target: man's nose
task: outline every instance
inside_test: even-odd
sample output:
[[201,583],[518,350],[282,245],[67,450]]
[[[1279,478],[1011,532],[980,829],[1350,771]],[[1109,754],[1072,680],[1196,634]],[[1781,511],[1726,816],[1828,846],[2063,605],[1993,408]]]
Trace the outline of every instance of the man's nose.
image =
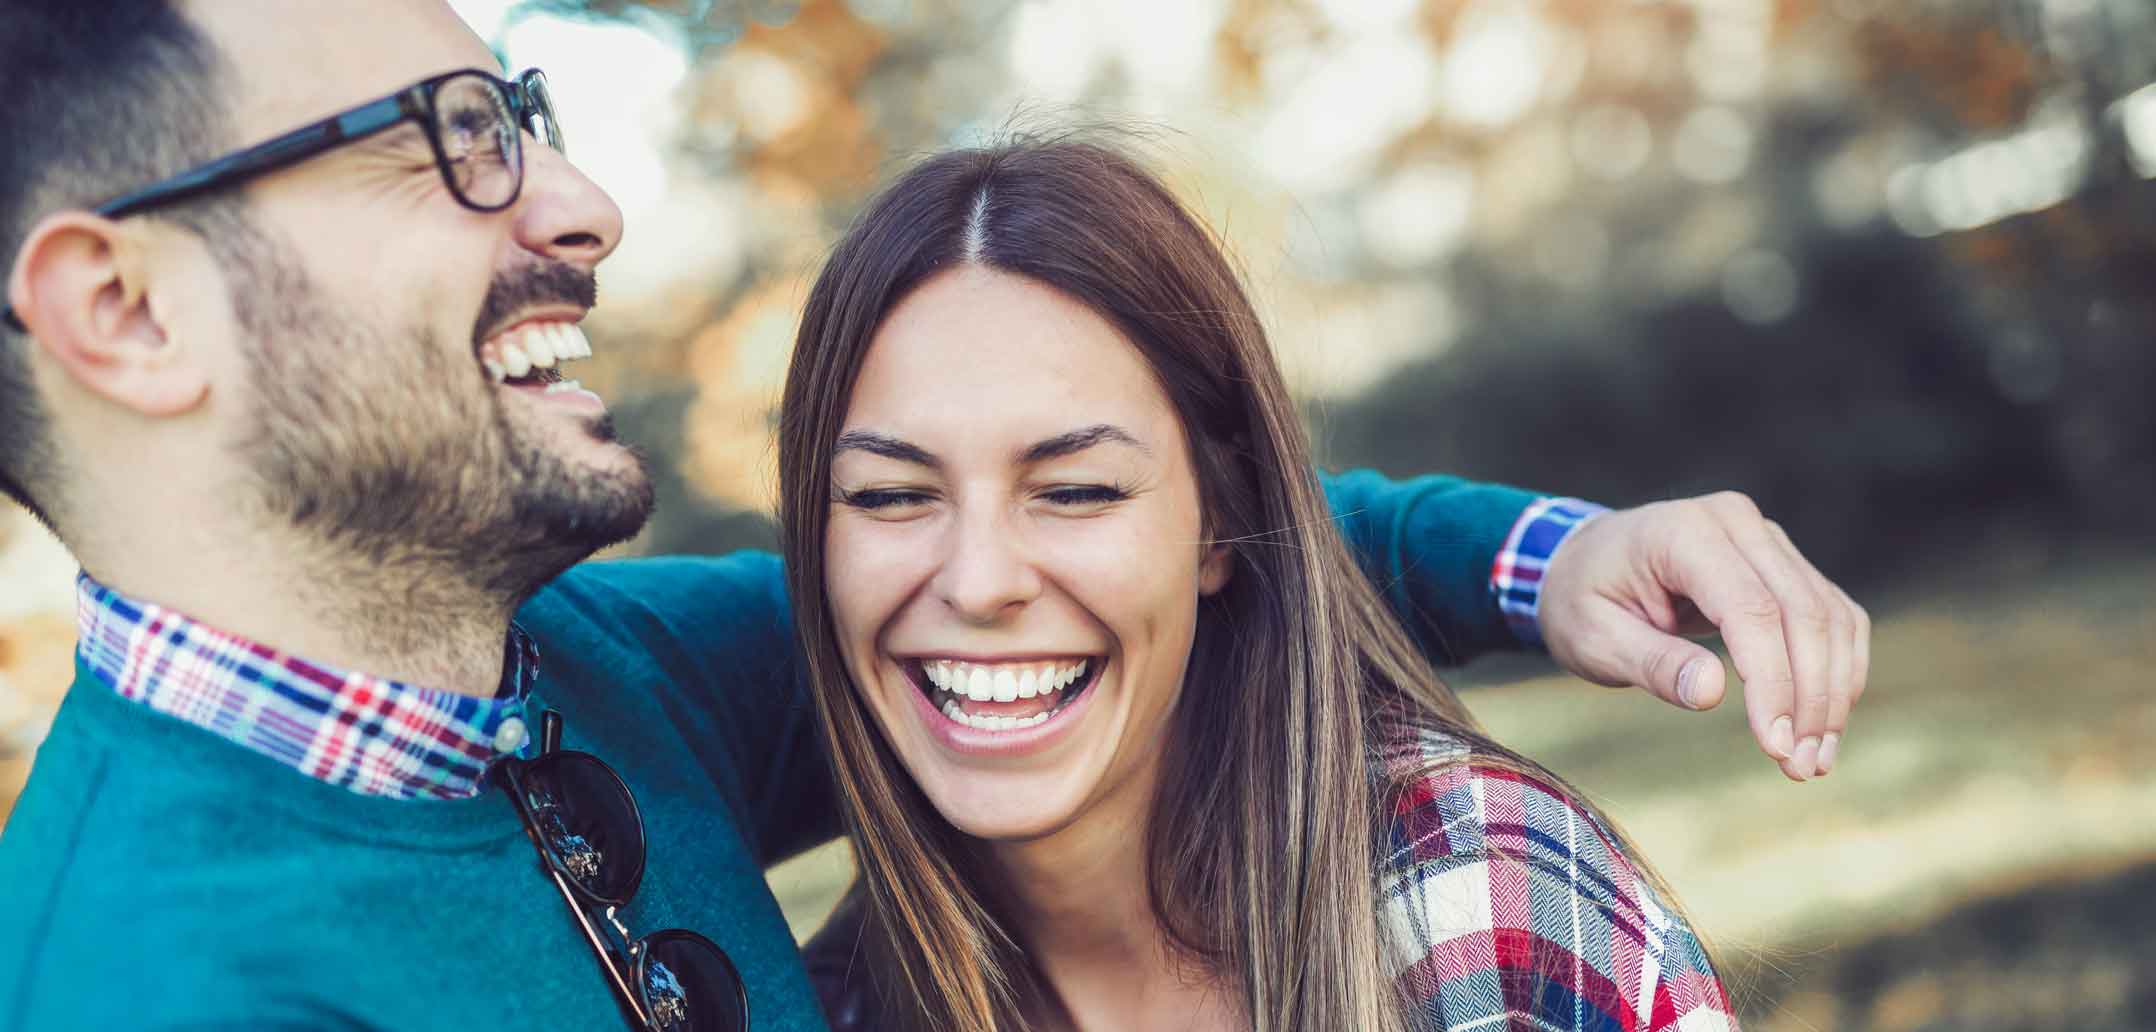
[[522,192],[517,204],[515,228],[519,244],[534,253],[589,269],[609,255],[619,244],[623,230],[623,213],[610,196],[573,166],[561,153],[527,135],[524,142],[526,169]]
[[1015,614],[1040,595],[1041,581],[1038,571],[1025,555],[1008,513],[983,506],[969,510],[961,507],[952,523],[945,554],[932,586],[939,599],[963,620],[980,625],[992,624]]

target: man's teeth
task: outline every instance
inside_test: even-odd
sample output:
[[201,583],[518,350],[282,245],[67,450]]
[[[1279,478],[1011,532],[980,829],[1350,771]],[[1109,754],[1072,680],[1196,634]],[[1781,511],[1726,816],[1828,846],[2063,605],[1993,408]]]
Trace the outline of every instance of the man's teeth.
[[556,355],[554,351],[553,335],[542,328],[524,334],[520,345],[533,366],[540,368],[552,368],[556,363]]
[[1080,679],[1088,668],[1090,660],[1021,664],[980,664],[932,659],[924,664],[925,675],[939,691],[978,702],[1008,702],[1057,693]]
[[547,385],[543,390],[543,394],[550,395],[583,390],[582,386],[578,380],[561,380]]
[[553,368],[560,363],[593,357],[593,353],[587,337],[578,325],[555,322],[529,324],[488,342],[482,349],[481,363],[496,384],[528,375],[535,369]]

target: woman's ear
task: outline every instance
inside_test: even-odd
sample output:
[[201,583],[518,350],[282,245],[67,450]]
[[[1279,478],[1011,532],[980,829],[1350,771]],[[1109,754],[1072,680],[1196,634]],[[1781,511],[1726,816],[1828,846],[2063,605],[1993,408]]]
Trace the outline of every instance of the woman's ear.
[[1234,554],[1230,545],[1222,543],[1208,544],[1199,569],[1199,585],[1201,597],[1214,595],[1224,588],[1232,578],[1234,567]]
[[117,222],[84,211],[56,213],[40,221],[25,240],[7,284],[9,300],[39,346],[79,387],[151,419],[178,415],[196,406],[208,393],[207,373],[171,340],[149,304],[147,270],[141,245]]

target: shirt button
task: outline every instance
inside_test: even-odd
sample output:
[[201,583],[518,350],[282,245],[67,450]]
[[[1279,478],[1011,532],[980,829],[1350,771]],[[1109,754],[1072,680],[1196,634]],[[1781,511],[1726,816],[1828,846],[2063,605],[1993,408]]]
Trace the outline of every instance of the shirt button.
[[495,734],[493,742],[496,751],[502,753],[514,753],[521,749],[529,739],[529,732],[524,721],[516,717],[509,717],[500,724]]

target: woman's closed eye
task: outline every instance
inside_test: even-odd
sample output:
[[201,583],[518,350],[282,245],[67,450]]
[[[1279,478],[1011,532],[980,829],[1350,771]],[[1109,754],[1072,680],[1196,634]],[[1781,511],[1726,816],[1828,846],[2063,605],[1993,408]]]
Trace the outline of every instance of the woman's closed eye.
[[840,503],[859,510],[884,515],[893,515],[929,504],[935,499],[929,493],[915,489],[897,488],[875,488],[856,490],[837,488],[833,492]]
[[[882,518],[902,518],[912,516],[939,499],[933,492],[912,488],[874,488],[850,489],[834,488],[834,499],[843,505]],[[1122,486],[1101,484],[1058,484],[1035,491],[1033,497],[1060,514],[1088,515],[1131,497],[1131,492]]]
[[1113,485],[1086,485],[1064,484],[1051,487],[1039,492],[1037,497],[1061,509],[1094,510],[1130,498],[1130,492],[1122,487]]

